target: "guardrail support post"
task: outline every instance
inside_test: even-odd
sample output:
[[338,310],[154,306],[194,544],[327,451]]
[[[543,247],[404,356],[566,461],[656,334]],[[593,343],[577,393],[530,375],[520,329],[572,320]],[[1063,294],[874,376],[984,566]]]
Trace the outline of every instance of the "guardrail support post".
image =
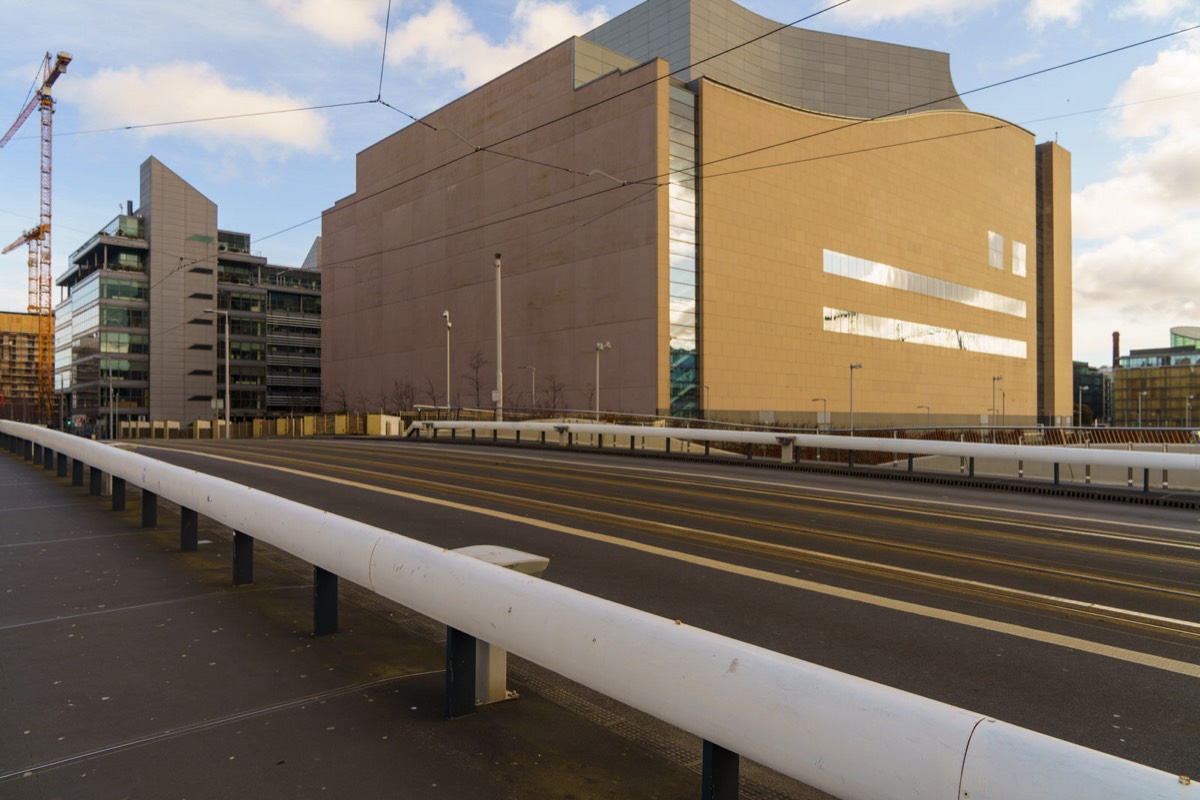
[[126,507],[126,479],[113,476],[111,480],[112,510],[117,511],[124,511]]
[[968,477],[972,479],[975,475],[975,457],[973,456],[968,459]]
[[314,575],[313,596],[314,602],[313,635],[318,636],[336,633],[338,628],[338,576],[318,566],[314,566]]
[[43,451],[43,469],[48,470],[53,469],[55,452],[51,449],[44,446]]
[[1091,484],[1091,464],[1085,466],[1085,484]]
[[141,524],[142,528],[153,528],[157,527],[157,494],[143,489],[142,494],[142,519]]
[[59,452],[57,454],[56,473],[57,477],[66,477],[68,469],[68,458],[66,454]]
[[27,458],[27,460],[31,460],[36,463],[42,461],[42,454],[43,448],[41,444],[34,443],[31,454]]
[[1143,476],[1143,492],[1148,493],[1149,491],[1149,468],[1145,468]]
[[908,453],[907,456],[907,471],[910,473],[914,471],[914,457],[912,453]]
[[669,454],[671,451],[670,437],[664,439],[664,452]]
[[753,443],[747,443],[746,448],[746,458],[749,462],[753,457]]
[[446,718],[461,717],[475,712],[475,697],[476,641],[475,637],[448,626],[446,644]]
[[1023,478],[1024,471],[1023,464],[1023,460],[1018,460],[1018,477]]
[[89,467],[89,494],[93,496],[100,496],[102,493],[103,471],[96,467]]
[[853,468],[855,464],[855,450],[848,450],[847,466],[850,468]]
[[737,800],[738,794],[740,756],[736,753],[706,740],[703,743],[702,788],[702,800]]
[[253,566],[253,550],[254,538],[235,529],[233,539],[233,567],[232,582],[234,586],[252,584]]
[[603,449],[603,434],[597,434],[595,447],[598,449]]
[[1168,470],[1163,468],[1162,475],[1162,490],[1169,490]]
[[82,486],[84,481],[84,463],[78,459],[72,459],[72,485],[78,487]]
[[196,552],[198,548],[198,512],[192,509],[180,507],[180,551],[185,552]]
[[29,461],[33,460],[34,454],[34,446],[31,440],[23,440],[23,456],[24,460]]
[[1057,486],[1060,484],[1060,464],[1056,462],[1053,465],[1053,484]]

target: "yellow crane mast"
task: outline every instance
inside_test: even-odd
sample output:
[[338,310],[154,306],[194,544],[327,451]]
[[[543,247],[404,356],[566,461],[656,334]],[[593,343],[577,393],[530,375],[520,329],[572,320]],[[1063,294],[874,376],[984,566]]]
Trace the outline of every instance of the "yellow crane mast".
[[41,126],[40,145],[40,217],[38,225],[25,232],[2,252],[7,253],[23,244],[29,245],[28,311],[38,319],[37,359],[37,393],[39,422],[50,423],[53,394],[53,319],[51,303],[51,195],[52,173],[52,122],[54,103],[51,93],[52,86],[65,71],[72,58],[67,52],[59,52],[53,61],[47,51],[42,66],[42,83],[9,130],[0,140],[0,149],[6,144],[37,107],[40,111]]

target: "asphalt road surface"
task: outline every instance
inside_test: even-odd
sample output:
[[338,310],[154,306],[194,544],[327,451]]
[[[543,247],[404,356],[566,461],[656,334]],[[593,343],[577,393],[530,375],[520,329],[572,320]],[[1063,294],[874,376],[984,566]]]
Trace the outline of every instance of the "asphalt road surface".
[[547,580],[1178,774],[1200,775],[1200,512],[724,465],[440,443],[357,440],[249,440],[138,444],[139,453],[240,482],[446,548],[494,543],[550,557]]

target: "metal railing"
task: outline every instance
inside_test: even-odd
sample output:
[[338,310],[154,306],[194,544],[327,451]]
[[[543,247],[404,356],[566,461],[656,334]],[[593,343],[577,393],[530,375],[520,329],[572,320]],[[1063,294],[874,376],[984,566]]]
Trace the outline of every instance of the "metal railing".
[[742,756],[838,797],[854,800],[905,798],[1106,798],[1110,800],[1197,797],[1197,787],[1188,779],[1059,740],[975,713],[842,673],[567,588],[216,477],[35,426],[0,421],[0,441],[12,451],[66,474],[66,459],[85,465],[112,478],[115,507],[119,485],[123,508],[125,481],[141,487],[144,493],[179,504],[184,527],[201,514],[245,536],[256,538],[471,636],[493,644]]

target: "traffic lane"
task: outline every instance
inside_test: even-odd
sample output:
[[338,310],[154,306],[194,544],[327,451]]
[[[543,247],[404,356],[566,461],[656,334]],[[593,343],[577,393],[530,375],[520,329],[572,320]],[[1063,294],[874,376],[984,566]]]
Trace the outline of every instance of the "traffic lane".
[[[242,469],[246,483],[273,482],[273,491],[306,503],[326,492],[320,504],[330,510],[445,547],[456,547],[494,540],[492,533],[507,513],[514,513],[529,526],[564,525],[582,535],[613,536],[613,543],[634,542],[699,556],[713,556],[725,562],[786,574],[798,566],[821,574],[823,583],[908,601],[914,591],[921,591],[919,602],[926,603],[936,587],[933,582],[901,579],[869,565],[852,569],[823,559],[758,548],[752,543],[740,548],[710,537],[688,537],[683,526],[667,530],[643,529],[630,522],[606,517],[580,520],[571,510],[512,508],[499,514],[486,510],[497,505],[492,498],[476,507],[458,497],[444,515],[427,504],[357,488],[332,488],[319,479],[268,471],[264,476],[257,475],[258,464],[219,462],[225,475],[233,477]],[[1151,639],[1148,631],[1123,625],[1098,627],[1095,613],[1082,618],[1078,608],[1052,616],[1043,598],[1011,598],[1004,602],[993,592],[982,592],[978,586],[961,582],[940,587],[937,606],[955,611],[974,596],[988,597],[987,612],[993,619],[1051,630],[1061,634],[1101,640],[1110,645],[1148,650],[1167,658],[1192,658],[1187,642],[1164,632]],[[550,533],[527,531],[543,556],[556,547],[559,532]],[[1105,597],[1102,586],[1084,594],[1074,589],[1075,598],[1091,604]],[[492,519],[490,525],[480,525],[477,532],[459,537],[458,533],[474,530],[471,517],[481,514]],[[202,457],[188,464],[202,469],[212,464]],[[549,578],[569,585],[569,575]],[[521,538],[522,534],[509,531],[505,536]],[[189,458],[169,451],[171,458]]]
[[[953,542],[936,544],[939,550],[931,553],[905,523],[879,524],[886,516],[827,516],[820,528],[806,529],[777,518],[773,523],[753,516],[758,509],[744,506],[711,513],[686,506],[655,506],[655,498],[666,495],[649,486],[637,501],[626,497],[603,501],[603,485],[589,492],[590,485],[575,485],[567,495],[570,506],[523,505],[513,483],[503,480],[509,469],[507,462],[479,458],[457,471],[476,470],[470,483],[487,486],[486,492],[500,491],[488,498],[462,489],[466,481],[424,483],[408,490],[457,501],[464,490],[470,503],[572,523],[582,517],[590,524],[606,524],[601,514],[617,514],[618,525],[627,525],[629,535],[648,535],[662,532],[646,522],[648,517],[670,526],[689,526],[673,532],[687,546],[706,546],[714,536],[741,537],[724,543],[732,550],[757,551],[757,541],[772,542],[788,549],[774,553],[787,559],[820,560],[823,552],[837,559],[851,558],[860,564],[848,568],[851,572],[864,569],[862,563],[888,565],[922,573],[913,578],[897,575],[896,581],[930,582],[924,573],[947,574],[960,584],[954,591],[961,591],[961,579],[1089,603],[1097,603],[1177,619],[1196,618],[1195,563],[1175,556],[1125,554],[1085,541],[1070,547],[1054,539],[1043,548],[1048,554],[1063,553],[1072,560],[1061,563],[1029,559],[1029,538],[1012,536],[1010,527],[1002,528],[993,545],[974,545],[975,540],[986,540],[990,533],[978,528],[950,528],[949,539],[970,539],[966,548]],[[342,479],[393,486],[385,470],[412,472],[408,463],[386,463],[377,456],[354,459],[358,467],[341,473]],[[338,472],[332,463],[346,460],[329,458],[326,443],[317,443],[304,467]],[[523,495],[556,504],[561,498],[530,482]],[[1109,578],[1135,580],[1135,587],[1120,587]],[[591,507],[599,512],[592,518],[578,510]],[[639,520],[633,520],[624,504],[632,504]],[[718,492],[703,493],[719,506]],[[1081,590],[1079,583],[1103,578]],[[1158,587],[1186,592],[1156,591]]]
[[[488,542],[551,556],[547,578],[590,593],[834,668],[987,714],[1170,771],[1196,773],[1195,754],[1187,744],[1200,734],[1189,697],[1195,697],[1196,679],[1081,651],[792,588],[595,542],[556,535],[518,523],[498,521],[467,512],[453,512],[447,517],[406,502],[403,517],[430,532],[433,543],[451,547]],[[365,512],[375,494],[356,492],[340,502],[334,489],[325,500],[355,505],[355,516]],[[387,499],[374,514],[396,518],[399,505]],[[800,578],[823,580],[826,576],[814,571],[797,571]],[[302,491],[312,499],[318,487],[306,481]],[[428,514],[426,523],[413,519]]]

